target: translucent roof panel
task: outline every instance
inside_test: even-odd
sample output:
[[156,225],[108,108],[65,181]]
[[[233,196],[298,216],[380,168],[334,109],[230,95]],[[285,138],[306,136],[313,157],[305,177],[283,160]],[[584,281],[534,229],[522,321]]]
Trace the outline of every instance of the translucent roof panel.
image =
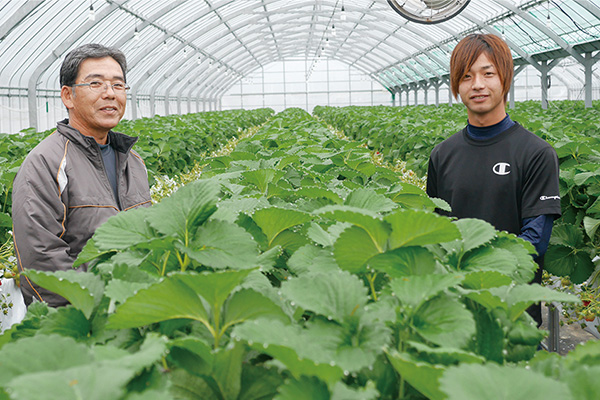
[[79,44],[95,42],[121,48],[128,58],[128,79],[136,95],[186,94],[219,96],[236,81],[270,63],[288,58],[304,58],[309,65],[322,58],[334,59],[345,63],[386,85],[409,85],[413,83],[429,83],[447,78],[450,55],[460,37],[473,32],[494,33],[505,37],[519,63],[534,63],[554,57],[570,57],[580,62],[582,52],[600,50],[600,2],[592,0],[472,0],[458,16],[440,24],[424,25],[407,20],[395,12],[385,0],[202,0],[110,0],[40,1],[10,0],[0,3],[0,86],[26,89],[34,95],[36,89],[59,90],[58,72],[65,55]]

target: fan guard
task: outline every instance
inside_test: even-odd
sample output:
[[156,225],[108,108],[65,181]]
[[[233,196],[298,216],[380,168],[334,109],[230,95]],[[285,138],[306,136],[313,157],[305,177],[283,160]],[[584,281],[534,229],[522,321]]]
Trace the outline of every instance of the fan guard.
[[462,11],[468,4],[471,0],[388,0],[388,2],[395,11],[407,19],[414,22],[425,24],[431,24],[440,23],[454,17]]

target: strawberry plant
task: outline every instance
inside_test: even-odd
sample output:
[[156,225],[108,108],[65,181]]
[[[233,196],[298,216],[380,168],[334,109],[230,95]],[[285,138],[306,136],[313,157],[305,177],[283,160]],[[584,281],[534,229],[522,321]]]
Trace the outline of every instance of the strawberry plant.
[[[326,126],[299,109],[290,109],[273,117],[253,135],[239,141],[234,150],[205,159],[197,181],[185,185],[151,208],[119,214],[100,226],[76,263],[87,263],[87,272],[48,273],[27,271],[28,278],[68,299],[71,305],[56,310],[34,302],[24,321],[0,336],[0,397],[25,399],[52,398],[177,399],[394,399],[398,398],[481,399],[483,387],[492,387],[491,377],[515,393],[533,382],[549,385],[538,393],[598,397],[592,373],[566,374],[573,362],[533,355],[543,335],[524,310],[537,301],[577,302],[577,297],[528,283],[534,267],[528,243],[477,220],[454,221],[433,213],[434,208],[448,206],[427,197],[419,187],[402,181],[396,173],[372,162],[372,151],[356,143],[336,138]],[[594,343],[576,352],[577,361],[591,371],[599,366]]]

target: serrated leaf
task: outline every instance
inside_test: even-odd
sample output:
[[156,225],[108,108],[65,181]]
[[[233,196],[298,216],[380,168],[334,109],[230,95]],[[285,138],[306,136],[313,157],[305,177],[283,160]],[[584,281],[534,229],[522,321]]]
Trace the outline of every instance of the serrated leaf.
[[123,212],[111,217],[103,224],[97,228],[93,236],[93,240],[99,251],[119,250],[123,250],[138,244],[148,242],[157,236],[146,221],[151,212],[152,208],[138,208],[127,212]]
[[140,291],[128,299],[116,309],[115,313],[108,317],[107,329],[120,329],[137,327],[172,319],[186,318],[208,323],[208,314],[201,300],[195,290],[180,280],[175,276],[164,279],[160,282]]
[[410,341],[412,342],[407,342],[408,345],[422,355],[426,355],[430,363],[434,364],[453,365],[459,363],[475,363],[482,364],[486,362],[486,359],[473,353],[456,348],[444,347],[438,347],[434,348],[422,343]]
[[242,363],[242,380],[240,394],[237,400],[246,400],[269,399],[273,398],[276,394],[278,389],[283,383],[283,377],[274,369],[269,369],[259,366],[251,365],[247,363]]
[[243,270],[239,271],[227,271],[211,273],[195,274],[179,274],[172,276],[182,282],[195,293],[203,297],[213,310],[220,310],[227,299],[236,287],[240,285],[246,277],[250,274],[251,270]]
[[268,298],[253,290],[249,289],[243,289],[233,294],[225,304],[224,312],[223,329],[224,330],[231,326],[251,319],[255,319],[259,317],[280,319],[284,321],[289,321],[289,319],[282,310],[281,308]]
[[67,337],[71,337],[77,340],[83,340],[87,339],[90,333],[91,325],[90,323],[81,310],[77,309],[70,305],[68,306],[58,308],[55,313],[52,314],[41,320],[40,332],[47,335],[56,334]]
[[434,297],[449,288],[459,285],[463,281],[464,276],[456,274],[445,274],[441,275],[425,275],[409,276],[393,279],[389,285],[395,296],[402,304],[412,308],[417,308],[424,302]]
[[257,170],[244,171],[242,175],[248,183],[255,185],[261,193],[265,193],[267,189],[268,184],[279,179],[283,176],[283,172],[279,170],[271,169],[255,169]]
[[132,296],[140,290],[144,289],[150,286],[151,283],[130,282],[119,279],[111,279],[106,286],[105,295],[116,303],[122,303],[128,298]]
[[205,222],[198,230],[193,241],[187,247],[178,244],[177,248],[194,260],[206,266],[217,269],[223,269],[227,268],[236,269],[247,269],[256,267],[258,263],[258,250],[255,242],[249,233],[239,226],[229,222],[216,220]]
[[460,238],[460,232],[449,218],[439,216],[435,214],[427,212],[411,210],[403,210],[387,216],[383,219],[391,225],[392,231],[389,237],[389,248],[392,249],[408,246],[420,246],[445,242]]
[[78,254],[77,258],[73,264],[73,268],[76,268],[85,263],[87,263],[95,259],[100,257],[107,256],[115,252],[110,250],[101,251],[97,248],[92,237],[86,243],[82,251]]
[[483,247],[472,250],[467,256],[463,258],[459,268],[464,271],[496,271],[512,277],[514,280],[517,269],[518,262],[515,256],[507,250],[499,248],[489,247]]
[[497,271],[474,271],[466,274],[463,283],[462,283],[465,288],[477,290],[508,285],[513,281],[509,276]]
[[589,278],[594,271],[595,267],[590,255],[586,250],[576,250],[572,248],[560,245],[550,245],[546,253],[544,266],[547,271],[558,276],[569,276],[572,282],[576,284],[582,283]]
[[521,285],[492,288],[487,291],[503,300],[509,306],[509,317],[514,321],[532,304],[542,301],[549,303],[553,301],[569,303],[579,303],[580,299],[577,296],[562,292],[556,291],[547,287],[540,286],[539,284],[521,284]]
[[152,227],[161,233],[168,236],[175,236],[184,242],[186,238],[194,234],[198,228],[216,211],[216,204],[220,188],[219,184],[211,180],[199,180],[186,185],[180,188],[172,195],[151,208],[147,217],[148,221]]
[[311,245],[305,245],[296,251],[288,260],[287,265],[291,272],[297,275],[301,275],[310,272],[334,272],[339,269],[334,257],[330,251]]
[[461,348],[467,344],[475,333],[475,323],[472,314],[467,310],[463,304],[450,297],[441,295],[423,304],[415,313],[413,317],[413,325],[416,330],[423,338],[441,346]]
[[4,386],[16,377],[48,371],[57,371],[88,364],[93,362],[93,357],[86,345],[76,342],[73,338],[56,335],[39,335],[34,337],[25,338],[5,344],[0,350],[0,364],[2,371],[0,375],[0,386]]
[[273,242],[278,235],[285,230],[310,221],[312,217],[309,214],[294,210],[278,208],[273,207],[257,210],[252,216],[252,218],[259,227],[260,227],[267,238],[269,247],[273,246]]
[[592,218],[588,216],[584,216],[583,223],[585,231],[588,236],[588,237],[593,239],[598,227],[600,227],[600,219],[598,219]]
[[550,243],[557,245],[561,245],[577,249],[584,246],[583,232],[579,226],[568,224],[559,224],[553,227]]
[[360,188],[353,191],[349,194],[344,203],[345,205],[378,213],[386,213],[391,211],[398,206],[393,201],[381,194],[377,194],[373,189]]
[[564,371],[564,375],[561,381],[565,381],[568,385],[574,398],[578,400],[597,400],[600,393],[600,381],[597,376],[600,376],[600,366],[594,366],[582,365],[578,368]]
[[290,254],[294,253],[300,248],[305,245],[309,243],[307,238],[302,234],[298,232],[294,232],[290,230],[285,230],[278,234],[271,244],[272,247],[280,247]]
[[453,222],[458,228],[461,234],[463,242],[463,250],[465,253],[482,245],[491,241],[496,235],[496,229],[490,224],[482,220],[467,218],[463,218]]
[[309,274],[288,280],[282,284],[281,289],[284,296],[304,309],[341,322],[347,317],[366,305],[368,300],[367,295],[368,291],[360,279],[350,273],[339,270],[336,272],[325,274]]
[[300,380],[293,379],[289,379],[282,385],[278,389],[278,393],[274,400],[330,400],[330,394],[326,383],[314,377],[309,377],[303,376],[298,379]]
[[409,354],[397,352],[393,350],[386,353],[388,359],[396,371],[413,387],[429,399],[434,400],[440,400],[445,399],[445,395],[439,390],[439,381],[445,370],[444,366],[426,363],[414,359]]
[[348,386],[341,382],[337,382],[332,389],[331,400],[374,400],[379,398],[379,393],[375,387],[372,381],[369,381],[365,387],[356,388],[352,388]]
[[337,382],[343,375],[343,370],[334,363],[330,364],[331,359],[327,360],[327,354],[331,354],[331,350],[326,351],[323,347],[324,341],[314,341],[312,337],[308,337],[299,326],[286,325],[276,320],[254,320],[236,326],[232,333],[232,337],[245,339],[251,347],[263,353],[268,354],[284,364],[293,376],[297,379],[304,375],[317,377],[325,382]]
[[[326,206],[316,211],[315,213],[333,221],[350,223],[362,229],[366,234],[378,252],[384,251],[384,247],[390,231],[389,227],[377,217],[377,214],[368,210],[347,206]],[[344,233],[348,231],[347,228]]]
[[501,400],[538,400],[549,399],[574,400],[565,384],[530,370],[509,366],[500,366],[493,363],[484,365],[470,364],[463,364],[457,367],[450,367],[439,380],[441,391],[448,395],[448,400],[480,400],[488,397],[493,393],[494,399]]
[[99,304],[104,290],[104,284],[99,277],[91,273],[79,272],[73,270],[49,272],[28,269],[25,273],[31,280],[40,286],[55,293],[60,295],[66,299],[76,308],[82,311],[86,318],[90,317],[95,305]]
[[297,190],[296,193],[300,198],[309,198],[313,199],[324,198],[331,201],[336,204],[342,204],[343,200],[339,196],[339,195],[330,190],[318,187],[302,187]]
[[376,255],[372,258],[368,260],[368,265],[372,268],[378,271],[384,272],[392,278],[396,278],[413,275],[424,275],[433,273],[436,268],[436,262],[432,253],[425,248],[417,246],[409,246],[396,249],[380,254]]
[[364,272],[365,268],[365,263],[370,259],[380,253],[380,249],[373,241],[371,236],[363,229],[357,226],[351,226],[340,235],[334,246],[334,252],[335,258],[340,268],[355,273]]

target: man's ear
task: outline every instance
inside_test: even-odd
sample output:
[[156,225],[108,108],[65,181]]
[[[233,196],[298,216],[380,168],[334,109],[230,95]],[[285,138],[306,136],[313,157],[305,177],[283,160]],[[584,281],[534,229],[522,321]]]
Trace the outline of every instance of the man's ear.
[[73,88],[68,86],[62,86],[61,91],[61,98],[63,103],[68,110],[74,108],[74,96],[75,96]]

